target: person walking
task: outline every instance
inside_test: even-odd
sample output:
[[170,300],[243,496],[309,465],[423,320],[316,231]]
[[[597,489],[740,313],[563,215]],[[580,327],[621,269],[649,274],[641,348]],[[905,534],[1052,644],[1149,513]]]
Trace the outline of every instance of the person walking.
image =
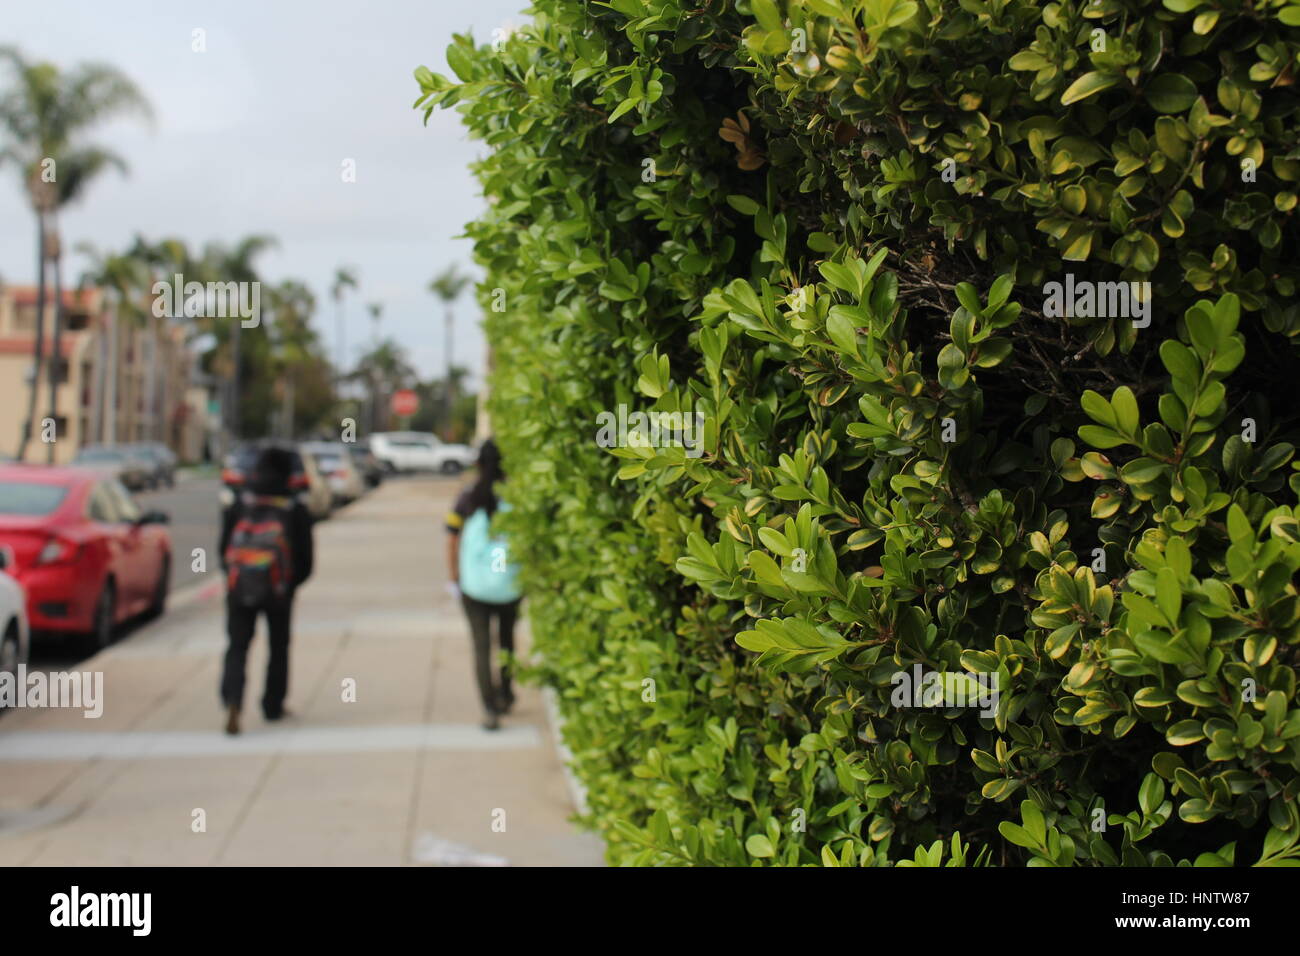
[[518,570],[509,561],[505,538],[492,534],[493,517],[510,507],[497,499],[496,486],[505,480],[498,448],[490,438],[480,448],[474,481],[461,493],[447,517],[447,562],[451,590],[460,597],[470,628],[475,654],[475,674],[484,711],[483,727],[495,731],[500,725],[500,715],[509,712],[515,700],[508,666],[502,665],[494,672],[492,657],[493,644],[506,653],[514,650],[514,630],[521,598],[516,579]]
[[258,616],[265,614],[269,636],[269,658],[262,703],[263,714],[269,722],[286,716],[284,701],[287,693],[292,610],[295,591],[312,574],[314,555],[311,515],[292,491],[291,480],[296,463],[293,451],[269,446],[261,451],[244,489],[223,515],[219,552],[227,581],[227,631],[229,640],[220,686],[221,699],[227,714],[226,734],[238,734],[245,685],[247,652],[252,641]]

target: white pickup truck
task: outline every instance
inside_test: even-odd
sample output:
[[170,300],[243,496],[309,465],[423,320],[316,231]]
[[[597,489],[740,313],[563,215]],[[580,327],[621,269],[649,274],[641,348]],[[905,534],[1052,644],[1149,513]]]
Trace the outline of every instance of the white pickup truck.
[[432,433],[412,432],[387,432],[370,435],[370,448],[373,455],[385,467],[394,472],[431,471],[452,474],[458,473],[472,466],[476,459],[476,452],[467,445],[445,443]]

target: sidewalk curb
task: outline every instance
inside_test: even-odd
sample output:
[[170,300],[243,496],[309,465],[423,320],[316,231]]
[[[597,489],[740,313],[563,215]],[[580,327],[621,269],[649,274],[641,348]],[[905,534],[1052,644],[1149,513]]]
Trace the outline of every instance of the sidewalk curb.
[[590,813],[587,797],[587,790],[572,769],[573,754],[563,739],[564,718],[559,709],[557,693],[553,687],[547,685],[541,689],[546,712],[548,727],[551,733],[552,741],[562,769],[571,800],[579,814],[585,817]]

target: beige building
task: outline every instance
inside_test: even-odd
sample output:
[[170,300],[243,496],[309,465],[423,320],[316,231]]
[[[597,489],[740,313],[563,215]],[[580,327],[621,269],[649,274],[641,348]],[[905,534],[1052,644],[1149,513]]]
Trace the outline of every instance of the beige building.
[[[186,461],[201,458],[208,422],[195,405],[190,387],[191,360],[185,345],[184,328],[163,318],[137,324],[117,320],[116,311],[100,289],[65,290],[59,383],[54,417],[49,414],[49,375],[55,312],[52,290],[49,294],[44,318],[45,358],[40,373],[33,436],[28,443],[25,460],[44,463],[50,446],[42,438],[52,432],[55,463],[66,463],[86,444],[162,441]],[[20,444],[24,418],[28,408],[36,321],[36,290],[34,286],[0,286],[0,454],[12,456]]]

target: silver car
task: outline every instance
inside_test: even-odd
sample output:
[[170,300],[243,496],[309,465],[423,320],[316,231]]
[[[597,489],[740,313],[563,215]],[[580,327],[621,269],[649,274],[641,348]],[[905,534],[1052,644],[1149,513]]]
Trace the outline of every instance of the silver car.
[[330,489],[335,504],[345,504],[360,498],[365,492],[365,482],[347,445],[333,442],[310,442],[302,445],[300,450],[315,458],[317,465]]

